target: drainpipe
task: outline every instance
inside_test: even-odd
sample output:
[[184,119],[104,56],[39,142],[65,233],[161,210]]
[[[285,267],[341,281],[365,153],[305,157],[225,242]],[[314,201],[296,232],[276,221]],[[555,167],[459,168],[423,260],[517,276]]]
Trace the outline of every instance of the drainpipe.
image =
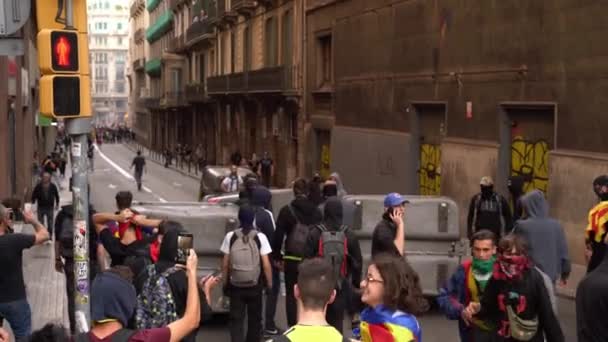
[[305,10],[305,0],[300,0],[301,14],[301,24],[300,26],[302,31],[301,38],[302,36],[301,55],[301,70],[302,70],[300,79],[301,81],[301,99],[302,103],[299,117],[301,118],[298,126],[303,128],[298,130],[299,139],[298,148],[296,159],[300,165],[297,165],[296,173],[302,176],[307,174],[311,170],[306,170],[307,161],[302,158],[306,155],[310,155],[310,153],[304,153],[305,149],[310,147],[309,141],[310,129],[306,130],[307,120],[308,116],[307,109],[307,62],[306,58],[307,44],[307,16]]

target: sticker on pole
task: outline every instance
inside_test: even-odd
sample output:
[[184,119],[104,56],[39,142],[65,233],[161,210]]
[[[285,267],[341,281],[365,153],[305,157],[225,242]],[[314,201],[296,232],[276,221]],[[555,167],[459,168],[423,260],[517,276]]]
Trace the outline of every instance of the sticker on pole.
[[75,142],[73,142],[72,144],[71,153],[72,151],[72,156],[77,157],[81,157],[81,152],[82,148],[81,147],[81,143]]
[[74,259],[81,260],[85,259],[87,251],[87,244],[85,240],[86,234],[86,221],[80,220],[75,222],[74,231]]

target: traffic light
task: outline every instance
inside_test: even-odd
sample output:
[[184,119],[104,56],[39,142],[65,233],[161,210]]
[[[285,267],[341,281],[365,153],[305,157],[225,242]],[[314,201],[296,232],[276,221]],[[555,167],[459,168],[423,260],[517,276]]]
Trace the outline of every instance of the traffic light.
[[65,118],[86,116],[90,116],[90,80],[89,76],[73,75],[46,75],[41,77],[40,82],[40,113],[59,118]]
[[42,74],[53,73],[79,73],[79,33],[75,31],[61,30],[53,30],[43,29],[38,33],[39,63]]
[[86,35],[77,31],[71,30],[41,29],[37,37],[39,64],[42,75],[40,82],[40,111],[43,115],[66,118],[87,116],[91,116],[90,103],[90,86],[88,56],[88,49]]

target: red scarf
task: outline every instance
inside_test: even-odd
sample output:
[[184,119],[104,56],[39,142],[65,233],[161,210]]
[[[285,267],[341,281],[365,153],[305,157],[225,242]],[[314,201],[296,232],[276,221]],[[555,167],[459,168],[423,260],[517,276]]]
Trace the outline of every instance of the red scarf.
[[514,256],[506,257],[501,254],[498,258],[496,263],[494,264],[493,277],[500,280],[507,280],[520,279],[525,271],[531,267],[531,263],[528,257],[524,256]]

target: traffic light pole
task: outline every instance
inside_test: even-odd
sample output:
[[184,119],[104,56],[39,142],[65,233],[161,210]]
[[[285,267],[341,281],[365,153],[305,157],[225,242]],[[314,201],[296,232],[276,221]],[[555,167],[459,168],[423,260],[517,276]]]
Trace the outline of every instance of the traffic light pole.
[[[90,328],[90,285],[89,252],[89,230],[95,227],[89,227],[89,207],[88,166],[88,135],[91,130],[92,118],[75,118],[66,120],[66,132],[71,136],[72,184],[74,223],[74,247],[73,251],[74,259],[74,295],[76,326],[76,332],[87,332]],[[65,0],[66,12],[66,29],[73,29],[73,0]]]

